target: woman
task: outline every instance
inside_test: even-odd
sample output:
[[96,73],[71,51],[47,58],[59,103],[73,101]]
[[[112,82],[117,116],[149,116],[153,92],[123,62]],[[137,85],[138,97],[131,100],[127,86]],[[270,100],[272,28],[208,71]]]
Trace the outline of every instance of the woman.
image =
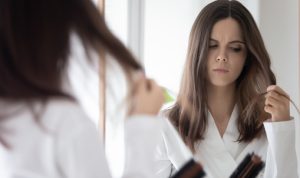
[[[89,61],[93,65],[98,59],[98,52],[100,48],[106,50],[121,67],[127,75],[128,82],[134,92],[130,94],[131,97],[127,106],[130,110],[129,118],[133,117],[136,119],[128,119],[128,123],[144,131],[153,130],[156,125],[155,116],[163,103],[163,96],[160,87],[153,81],[149,80],[142,76],[135,80],[131,76],[142,69],[140,65],[119,41],[110,33],[98,11],[91,1],[87,0],[0,0],[0,95],[0,135],[1,147],[5,146],[10,158],[11,172],[13,177],[32,178],[38,177],[49,178],[63,177],[78,178],[111,177],[105,157],[104,150],[95,126],[77,104],[76,97],[72,96],[73,90],[66,82],[69,65],[75,56],[83,61]],[[126,171],[127,175],[152,176],[144,173],[150,168],[145,166],[138,170],[131,169]],[[143,136],[133,131],[132,135],[127,135],[128,141],[143,142]],[[147,160],[136,162],[141,165],[147,165]],[[131,155],[130,160],[141,155],[138,151],[137,155]],[[147,149],[149,145],[145,143],[140,150]]]
[[[294,119],[290,116],[288,95],[282,89],[276,85],[275,77],[270,67],[271,62],[259,31],[251,14],[239,1],[219,0],[208,4],[200,13],[194,23],[191,31],[187,58],[180,90],[176,103],[167,112],[168,120],[166,120],[162,143],[158,147],[157,156],[157,174],[161,177],[166,177],[182,166],[183,162],[189,159],[191,150],[194,158],[202,164],[208,177],[219,178],[229,177],[236,167],[247,154],[253,152],[262,157],[266,164],[262,175],[266,178],[277,177],[298,177],[295,144],[295,128]],[[172,124],[176,128],[184,144],[172,130]],[[185,144],[189,149],[184,149]]]

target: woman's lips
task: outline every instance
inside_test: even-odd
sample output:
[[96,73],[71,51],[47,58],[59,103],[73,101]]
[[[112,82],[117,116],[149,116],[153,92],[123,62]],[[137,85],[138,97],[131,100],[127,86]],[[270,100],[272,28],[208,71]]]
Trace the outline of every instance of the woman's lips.
[[214,72],[223,73],[228,73],[230,71],[226,69],[217,68],[219,69],[213,69]]

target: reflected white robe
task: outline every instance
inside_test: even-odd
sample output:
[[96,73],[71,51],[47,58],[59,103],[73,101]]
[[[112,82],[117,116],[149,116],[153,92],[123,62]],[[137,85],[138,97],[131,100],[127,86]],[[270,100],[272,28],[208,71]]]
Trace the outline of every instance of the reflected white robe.
[[[27,103],[20,102],[12,103],[6,103],[0,99],[0,115],[12,110],[22,109],[0,124],[1,128],[9,129],[12,133],[3,134],[4,138],[9,141],[12,149],[2,153],[0,146],[0,178],[6,178],[10,172],[13,178],[98,178],[96,177],[106,178],[115,177],[107,162],[104,146],[99,137],[99,132],[95,124],[99,117],[99,80],[97,64],[98,57],[96,53],[91,51],[90,56],[91,63],[86,62],[88,57],[84,50],[81,41],[74,32],[71,36],[70,66],[66,78],[66,82],[63,88],[67,93],[71,93],[78,101],[78,103],[53,99],[48,102],[40,115],[39,119],[45,130],[33,119],[33,114],[29,108],[26,108]],[[161,120],[154,116],[139,115],[130,117],[124,124],[125,118],[116,118],[111,122],[116,122],[123,127],[126,133],[126,155],[123,147],[110,147],[112,154],[126,156],[126,160],[125,169],[118,177],[128,177],[132,178],[137,177],[150,178],[154,178],[153,159],[149,156],[154,154],[153,151],[160,137],[159,132],[153,133],[154,130],[159,127]],[[125,160],[121,156],[110,162],[113,164],[123,165]],[[126,83],[124,77],[120,78],[119,84]],[[6,164],[4,157],[9,157],[10,165]],[[37,102],[33,105],[38,108],[41,108],[41,103]],[[113,110],[118,114],[122,112],[121,110]],[[11,172],[7,169],[3,166],[10,168]],[[109,70],[113,73],[116,70]],[[108,82],[112,79],[108,77]],[[106,140],[106,144],[111,143]],[[118,132],[113,129],[112,132]],[[119,108],[114,105],[114,108]]]
[[[207,130],[204,136],[204,140],[196,144],[196,151],[193,158],[201,163],[208,177],[215,178],[220,178],[229,177],[237,166],[247,154],[253,152],[262,157],[266,164],[264,171],[258,177],[271,178],[294,178],[298,177],[297,172],[297,163],[295,143],[295,126],[294,119],[283,122],[264,122],[265,134],[249,143],[242,143],[236,142],[239,134],[236,123],[237,119],[237,107],[235,107],[230,119],[226,130],[222,138],[221,137],[211,114],[208,114],[208,125]],[[157,177],[167,177],[184,165],[184,163],[192,157],[190,151],[186,146],[183,150],[184,144],[179,135],[174,129],[171,123],[166,118],[164,125],[164,130],[162,134],[163,139],[157,148],[156,155],[156,167]]]
[[[6,150],[0,146],[0,177],[3,178],[109,178],[113,177],[107,163],[103,145],[99,137],[97,129],[80,107],[75,103],[64,100],[53,100],[48,102],[43,109],[40,102],[34,103],[34,108],[41,114],[39,118],[39,123],[34,120],[32,111],[26,107],[26,103],[20,103],[10,104],[0,101],[0,113],[5,115],[9,114],[11,117],[1,122],[1,128],[6,130],[1,135],[10,145],[12,149]],[[149,134],[159,126],[161,120],[151,116],[136,116],[129,117],[125,125],[126,135],[127,150],[126,169],[121,177],[126,178],[154,177],[153,159],[150,159],[159,138],[159,133]]]

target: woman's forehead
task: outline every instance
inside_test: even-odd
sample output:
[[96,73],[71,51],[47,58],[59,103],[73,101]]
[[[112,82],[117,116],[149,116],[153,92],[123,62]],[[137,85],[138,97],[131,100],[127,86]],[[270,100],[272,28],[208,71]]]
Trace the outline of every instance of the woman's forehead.
[[217,41],[224,41],[228,42],[233,41],[238,41],[236,40],[242,41],[243,39],[241,28],[238,22],[232,18],[226,18],[215,23],[212,29],[211,35],[211,39],[213,39]]

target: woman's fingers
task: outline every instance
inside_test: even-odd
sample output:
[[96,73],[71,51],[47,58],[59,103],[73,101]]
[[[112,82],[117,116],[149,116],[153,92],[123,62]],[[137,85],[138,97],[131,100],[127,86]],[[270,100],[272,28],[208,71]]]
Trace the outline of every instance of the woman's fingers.
[[265,103],[265,105],[271,105],[275,107],[285,106],[289,106],[289,99],[284,96],[281,95],[276,92],[272,91],[271,91],[264,97],[266,98]]
[[265,106],[264,110],[272,115],[272,121],[282,121],[289,120],[290,118],[289,102],[289,98],[286,92],[279,87],[275,85],[272,85],[267,88],[268,93],[266,94],[265,99]]
[[141,78],[136,82],[135,89],[133,95],[133,99],[132,108],[130,114],[139,114],[154,115],[158,114],[159,111],[164,101],[163,91],[161,87],[157,85],[155,81],[151,79]]
[[272,91],[274,92],[274,91],[279,95],[285,96],[285,97],[289,98],[289,95],[282,89],[278,86],[276,85],[270,85],[267,89],[267,91],[268,93]]

